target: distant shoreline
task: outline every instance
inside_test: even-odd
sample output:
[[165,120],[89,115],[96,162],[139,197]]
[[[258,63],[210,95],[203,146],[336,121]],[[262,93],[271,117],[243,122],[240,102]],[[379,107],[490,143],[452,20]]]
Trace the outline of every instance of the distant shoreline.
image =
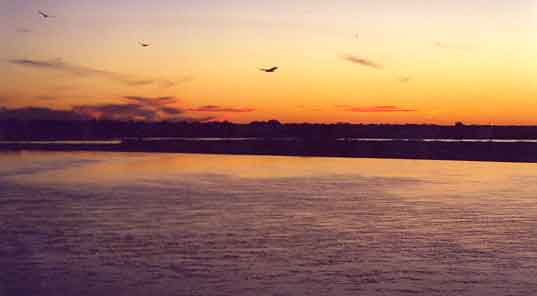
[[218,141],[169,140],[161,141],[127,140],[114,143],[63,143],[59,144],[45,143],[0,143],[0,150],[7,151],[20,151],[24,150],[45,151],[86,151],[179,153],[250,155],[299,156],[320,157],[382,158],[401,159],[445,160],[537,163],[537,142],[454,142],[407,140],[380,141],[372,140],[349,141],[323,140],[289,140],[249,139],[229,140],[223,139]]

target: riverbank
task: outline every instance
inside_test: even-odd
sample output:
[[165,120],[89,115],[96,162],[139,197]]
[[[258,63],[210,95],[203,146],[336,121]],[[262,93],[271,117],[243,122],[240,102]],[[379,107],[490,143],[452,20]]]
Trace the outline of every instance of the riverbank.
[[268,155],[293,156],[340,157],[416,159],[515,162],[537,162],[537,143],[520,142],[510,143],[486,142],[446,142],[404,141],[395,140],[391,141],[335,141],[279,140],[256,139],[244,140],[224,140],[217,141],[202,141],[180,140],[158,141],[122,141],[118,143],[62,143],[58,144],[48,143],[8,143],[0,144],[0,150],[19,151],[24,150],[61,151],[90,151],[188,153],[217,154]]

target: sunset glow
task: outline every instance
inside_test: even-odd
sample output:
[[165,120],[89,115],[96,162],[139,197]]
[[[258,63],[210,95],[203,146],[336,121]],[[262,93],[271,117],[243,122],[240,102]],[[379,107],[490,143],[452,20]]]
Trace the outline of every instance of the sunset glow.
[[[501,1],[497,0],[403,1],[300,0],[294,1],[199,0],[113,1],[95,0],[75,1],[53,0],[32,0],[28,1],[4,1],[0,4],[1,34],[5,42],[0,51],[0,107],[9,108],[38,107],[76,111],[99,118],[114,106],[131,119],[152,120],[170,119],[250,121],[276,119],[286,122],[423,123],[451,124],[456,121],[483,124],[537,124],[537,5],[535,0]],[[259,67],[281,67],[273,73],[261,72]],[[54,17],[45,18],[37,13],[40,9]],[[166,98],[167,102],[146,102]],[[142,98],[133,104],[133,97]]]

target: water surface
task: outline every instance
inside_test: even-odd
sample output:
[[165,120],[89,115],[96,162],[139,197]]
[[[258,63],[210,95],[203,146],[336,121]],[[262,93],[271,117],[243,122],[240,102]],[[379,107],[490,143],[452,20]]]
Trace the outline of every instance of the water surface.
[[537,293],[537,165],[526,164],[400,160],[123,153],[23,153],[0,153],[0,295],[430,295],[531,295]]

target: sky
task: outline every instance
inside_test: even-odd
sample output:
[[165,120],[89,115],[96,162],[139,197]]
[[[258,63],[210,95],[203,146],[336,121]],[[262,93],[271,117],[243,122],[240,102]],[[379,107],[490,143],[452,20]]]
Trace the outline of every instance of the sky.
[[[0,107],[12,109],[35,107],[76,112],[89,117],[148,120],[227,120],[237,122],[277,119],[284,122],[423,123],[451,124],[457,121],[474,124],[537,124],[537,1],[533,0],[329,0],[222,0],[153,0],[80,0],[0,0],[0,34],[4,42],[0,50]],[[258,68],[279,66],[275,73],[263,73]],[[54,17],[44,18],[38,14],[38,9]],[[151,44],[142,48],[139,42]]]

